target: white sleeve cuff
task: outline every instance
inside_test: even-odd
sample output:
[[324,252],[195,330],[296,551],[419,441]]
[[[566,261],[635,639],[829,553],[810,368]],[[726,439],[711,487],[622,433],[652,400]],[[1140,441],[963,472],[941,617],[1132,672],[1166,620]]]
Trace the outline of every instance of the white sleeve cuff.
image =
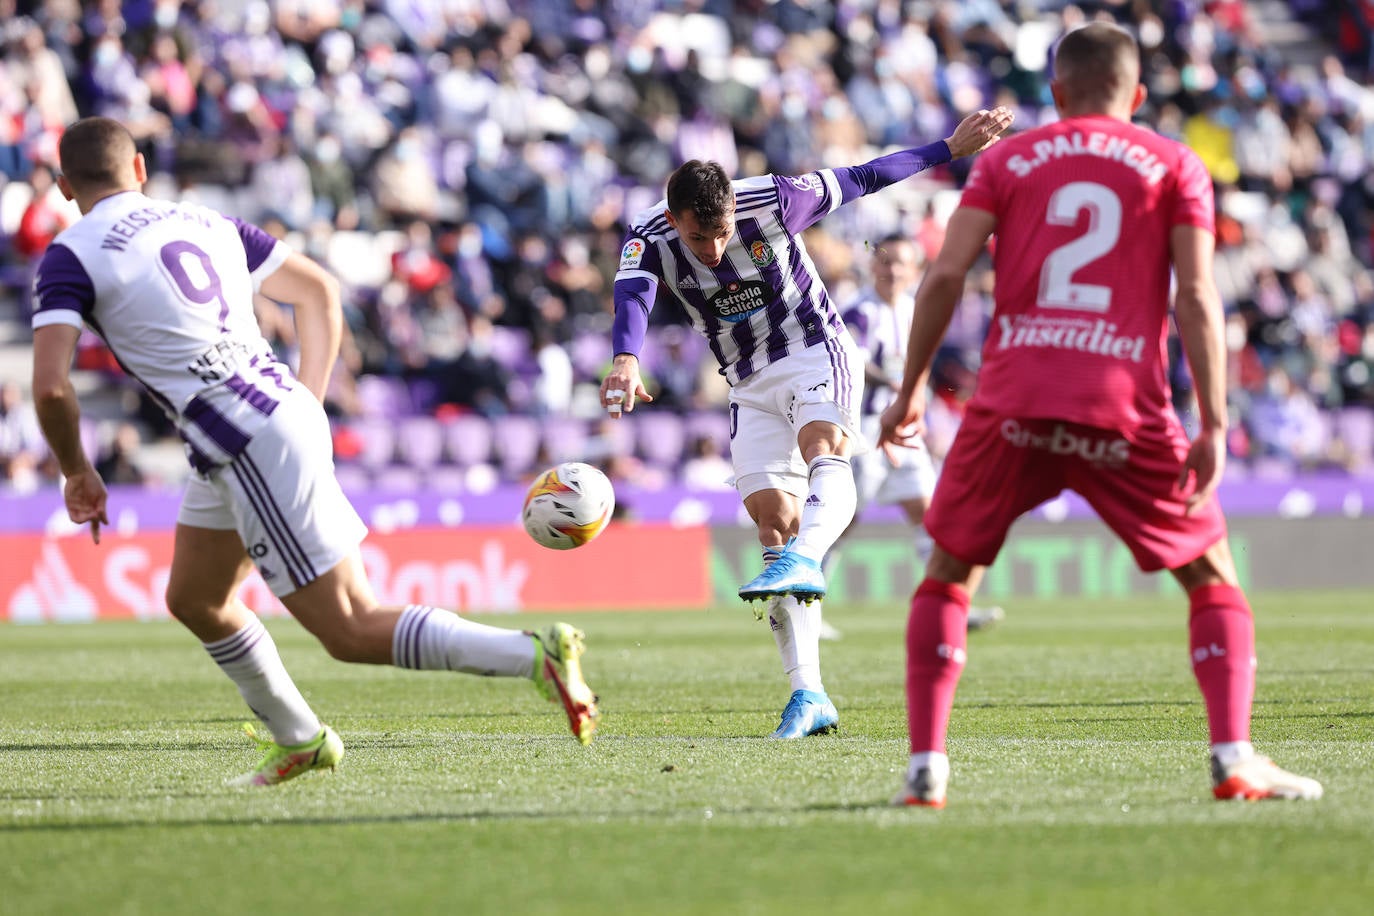
[[264,280],[276,271],[290,255],[292,250],[288,245],[278,241],[267,258],[251,274],[254,292],[259,291]]
[[833,169],[828,168],[817,171],[825,185],[829,195],[830,205],[829,212],[832,213],[844,203],[842,191],[836,178]]
[[80,329],[84,329],[84,321],[79,311],[66,309],[52,309],[36,312],[32,317],[32,329],[37,329],[51,325],[60,324],[68,325]]

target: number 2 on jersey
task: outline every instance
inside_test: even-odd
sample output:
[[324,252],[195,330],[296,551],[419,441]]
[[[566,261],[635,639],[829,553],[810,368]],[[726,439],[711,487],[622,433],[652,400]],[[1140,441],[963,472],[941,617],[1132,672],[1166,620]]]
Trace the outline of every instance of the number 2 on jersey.
[[[197,246],[185,240],[177,240],[164,245],[160,250],[160,259],[182,296],[192,303],[204,305],[217,301],[220,305],[219,319],[221,332],[228,331],[226,321],[230,305],[223,294],[221,280],[215,271],[209,255]],[[203,277],[199,282],[188,273],[185,262],[186,256],[194,258]]]
[[1071,182],[1055,191],[1048,203],[1046,223],[1056,226],[1074,226],[1083,210],[1089,212],[1089,226],[1084,234],[1054,250],[1046,259],[1041,270],[1037,306],[1104,313],[1110,308],[1112,291],[1110,286],[1072,282],[1077,271],[1111,251],[1119,240],[1122,221],[1122,205],[1116,193],[1104,185],[1093,182]]

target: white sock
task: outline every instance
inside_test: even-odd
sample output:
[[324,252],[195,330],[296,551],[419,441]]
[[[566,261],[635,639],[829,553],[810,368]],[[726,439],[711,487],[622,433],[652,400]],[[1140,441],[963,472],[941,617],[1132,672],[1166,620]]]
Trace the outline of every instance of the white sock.
[[927,532],[923,525],[916,529],[915,540],[915,548],[919,559],[921,560],[923,568],[928,567],[933,551],[935,545],[933,539]]
[[821,601],[806,605],[789,595],[775,597],[769,602],[768,619],[778,648],[784,672],[788,675],[791,690],[806,690],[825,693],[820,673],[819,650],[819,638],[821,618]]
[[1248,740],[1239,742],[1227,742],[1212,744],[1211,752],[1222,766],[1230,766],[1255,756],[1253,745]]
[[947,780],[950,772],[949,760],[945,753],[930,751],[911,754],[908,769],[908,780],[913,781],[921,769],[928,768],[936,780]]
[[857,505],[857,497],[851,465],[847,458],[836,455],[820,455],[808,464],[809,492],[802,509],[798,534],[790,547],[792,551],[818,563],[853,519]]
[[277,743],[285,745],[301,744],[317,736],[322,728],[320,722],[286,671],[272,637],[256,616],[250,616],[249,622],[235,634],[222,640],[203,644],[205,649],[228,677],[235,683],[248,706],[268,729]]
[[530,677],[533,669],[535,650],[533,638],[523,631],[487,626],[467,620],[447,610],[420,605],[408,605],[398,621],[393,636],[393,662],[397,667],[424,670],[447,670],[491,676]]

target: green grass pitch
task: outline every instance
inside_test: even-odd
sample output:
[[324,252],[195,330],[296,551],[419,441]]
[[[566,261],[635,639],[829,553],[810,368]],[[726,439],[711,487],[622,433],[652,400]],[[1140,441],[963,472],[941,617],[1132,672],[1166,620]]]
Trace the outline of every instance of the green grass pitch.
[[[222,784],[256,759],[236,729],[246,715],[237,694],[186,632],[170,623],[0,628],[0,913],[295,913],[687,914],[1163,913],[1291,914],[1370,913],[1374,868],[1374,594],[1256,594],[1261,666],[1253,735],[1261,752],[1326,784],[1320,803],[1217,803],[1210,799],[1202,709],[1187,661],[1182,599],[1013,601],[1000,629],[973,634],[949,739],[954,771],[945,811],[888,809],[905,762],[901,606],[835,606],[828,614],[846,638],[823,646],[827,686],[841,713],[840,733],[786,744],[764,740],[787,696],[768,629],[741,606],[701,613],[575,614],[588,634],[587,676],[603,699],[602,729],[591,748],[577,746],[559,715],[525,683],[337,664],[290,620],[270,625],[297,682],[349,748],[340,769],[265,791],[230,790]],[[484,618],[502,625],[540,626],[548,616]]]

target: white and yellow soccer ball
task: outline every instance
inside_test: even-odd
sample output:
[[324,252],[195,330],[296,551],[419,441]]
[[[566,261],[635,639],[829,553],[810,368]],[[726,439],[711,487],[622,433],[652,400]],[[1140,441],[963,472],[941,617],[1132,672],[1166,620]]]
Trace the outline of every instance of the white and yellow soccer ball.
[[581,462],[565,462],[545,471],[536,478],[525,496],[522,512],[522,522],[527,533],[539,544],[550,549],[566,550],[581,546],[593,540],[609,523],[615,504],[614,490],[607,476],[595,467]]

